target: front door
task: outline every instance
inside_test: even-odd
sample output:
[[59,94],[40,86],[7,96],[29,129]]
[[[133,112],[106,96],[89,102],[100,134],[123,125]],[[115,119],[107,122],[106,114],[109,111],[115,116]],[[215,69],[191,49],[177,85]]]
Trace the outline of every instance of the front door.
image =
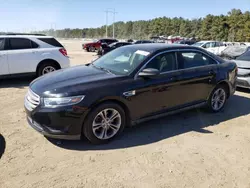
[[4,38],[0,38],[0,75],[8,75],[9,73],[8,61],[7,54],[5,50],[5,40]]
[[161,54],[157,56],[151,61],[148,63],[144,69],[151,68],[158,69],[160,72],[160,74],[151,78],[147,78],[137,77],[134,84],[133,88],[129,88],[128,91],[134,96],[130,98],[130,107],[133,120],[153,115],[155,115],[160,112],[180,105],[180,100],[179,102],[178,96],[181,91],[180,90],[179,84],[176,80],[180,73],[177,69],[176,57],[174,52],[169,52],[167,53]]

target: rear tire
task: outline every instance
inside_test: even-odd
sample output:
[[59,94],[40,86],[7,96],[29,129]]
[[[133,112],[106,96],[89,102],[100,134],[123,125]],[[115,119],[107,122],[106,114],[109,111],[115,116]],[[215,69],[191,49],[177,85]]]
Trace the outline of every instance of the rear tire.
[[86,138],[93,144],[103,144],[108,142],[112,140],[120,134],[121,134],[124,129],[126,122],[125,112],[124,111],[121,106],[115,103],[111,102],[107,102],[98,106],[91,111],[87,117],[84,123],[83,128],[83,133]]
[[46,62],[39,66],[37,73],[37,76],[41,76],[48,73],[53,72],[59,69],[57,65],[56,67],[56,64],[52,62]]
[[209,100],[206,102],[208,103],[207,106],[209,111],[212,112],[216,113],[222,110],[224,107],[226,103],[229,90],[228,92],[227,88],[223,85],[218,85],[212,92],[210,95]]

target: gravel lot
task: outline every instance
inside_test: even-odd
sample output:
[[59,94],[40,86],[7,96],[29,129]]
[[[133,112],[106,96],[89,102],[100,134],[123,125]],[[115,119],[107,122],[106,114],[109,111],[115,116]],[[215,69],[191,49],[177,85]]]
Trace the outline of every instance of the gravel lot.
[[[23,187],[34,188],[43,187],[47,188],[54,187],[60,188],[65,187],[112,187],[116,188],[127,187],[151,188],[158,187],[163,188],[200,187],[208,187],[215,188],[220,187],[231,188],[250,188],[250,92],[246,90],[237,91],[229,101],[223,112],[216,114],[210,114],[200,110],[194,110],[143,124],[133,128],[127,128],[122,136],[107,145],[94,146],[85,141],[63,141],[49,140],[39,134],[26,123],[23,101],[28,85],[32,78],[25,78],[0,81],[0,158],[0,188],[19,188]],[[61,41],[66,47],[71,58],[72,65],[84,64],[95,58],[94,54],[81,51],[81,41]]]

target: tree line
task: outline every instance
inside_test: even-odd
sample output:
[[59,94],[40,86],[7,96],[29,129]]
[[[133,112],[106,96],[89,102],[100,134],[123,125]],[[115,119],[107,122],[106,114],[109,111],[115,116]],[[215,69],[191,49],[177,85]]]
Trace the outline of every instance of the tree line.
[[[147,39],[153,36],[159,36],[163,35],[167,36],[171,35],[175,36],[190,37],[194,37],[201,40],[218,40],[222,41],[243,42],[250,42],[250,11],[243,12],[239,9],[233,9],[225,15],[212,15],[210,14],[203,18],[193,19],[185,19],[181,17],[167,18],[169,17],[161,17],[150,20],[144,21],[145,20],[123,22],[121,21],[115,23],[115,38],[132,39]],[[52,29],[38,32],[41,33],[54,36],[60,38],[98,38],[106,36],[106,25],[98,28],[70,29],[68,28],[60,30],[54,30]],[[112,35],[112,25],[108,25],[108,36],[111,37]]]

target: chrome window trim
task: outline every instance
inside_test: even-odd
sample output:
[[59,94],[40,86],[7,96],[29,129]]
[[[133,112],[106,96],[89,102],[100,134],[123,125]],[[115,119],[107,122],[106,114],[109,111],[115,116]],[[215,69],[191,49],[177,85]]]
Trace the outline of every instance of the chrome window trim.
[[[145,63],[139,70],[136,74],[135,73],[134,79],[137,79],[139,74],[147,65],[149,63],[156,57],[162,54],[166,53],[175,52],[177,66],[176,67],[177,69],[175,70],[159,73],[161,74],[170,73],[180,71],[186,70],[190,70],[198,68],[205,67],[213,65],[217,65],[220,64],[217,60],[210,55],[209,54],[197,49],[176,49],[174,50],[168,50],[160,52],[156,54]],[[217,63],[215,64],[211,64],[203,66],[199,66],[183,69],[178,69],[179,68],[178,65],[179,64],[178,61],[177,53],[180,52],[187,52],[185,51],[190,51],[190,53],[194,52],[198,52],[204,55],[209,57],[210,58]]]

